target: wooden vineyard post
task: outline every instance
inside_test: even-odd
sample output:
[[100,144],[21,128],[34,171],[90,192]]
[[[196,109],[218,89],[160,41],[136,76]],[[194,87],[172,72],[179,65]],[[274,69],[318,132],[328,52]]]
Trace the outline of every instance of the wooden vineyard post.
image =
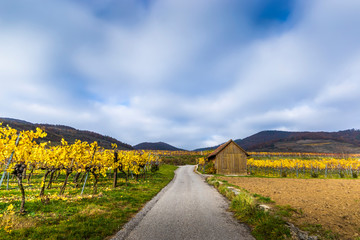
[[275,167],[273,167],[273,176],[276,176],[277,172],[277,168]]
[[296,177],[298,178],[299,177],[298,172],[298,163],[296,163]]
[[9,188],[9,180],[10,174],[11,173],[7,172],[7,186],[6,190],[10,189]]
[[[86,183],[89,173],[90,170],[88,170],[84,181],[83,188],[82,189],[81,194],[82,196]],[[96,147],[94,147],[94,151],[90,164],[91,164],[95,156],[96,151]]]
[[86,174],[83,186],[81,193],[81,195],[82,195],[85,187],[88,176],[89,172],[86,173],[88,174]]
[[327,174],[328,168],[326,163],[325,172],[325,178],[327,178]]
[[[7,169],[9,166],[12,160],[13,156],[15,152],[15,149],[14,149],[10,156],[10,157],[6,166],[5,167],[2,177],[0,181],[0,188],[1,188],[3,180],[7,171]],[[15,148],[16,148],[19,142],[20,138],[21,133],[20,135],[19,133],[15,144]]]

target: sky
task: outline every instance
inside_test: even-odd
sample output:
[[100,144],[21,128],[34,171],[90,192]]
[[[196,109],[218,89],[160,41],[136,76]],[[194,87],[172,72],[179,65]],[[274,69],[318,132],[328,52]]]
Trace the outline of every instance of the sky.
[[354,0],[118,0],[20,0],[16,1],[0,0],[0,116],[20,119],[35,123],[62,124],[107,135],[129,144],[164,141],[177,147],[190,150],[201,147],[213,146],[231,139],[243,138],[264,130],[309,131],[336,131],[360,127],[360,7],[360,1]]

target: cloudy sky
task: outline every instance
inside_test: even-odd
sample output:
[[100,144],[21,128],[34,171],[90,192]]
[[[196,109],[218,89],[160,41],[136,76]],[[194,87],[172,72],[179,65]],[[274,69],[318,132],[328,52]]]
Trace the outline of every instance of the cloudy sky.
[[360,1],[356,0],[132,0],[20,0],[16,1],[0,0],[0,116],[15,118],[37,123],[63,124],[108,135],[132,145],[145,141],[164,141],[181,148],[190,149],[215,145],[230,139],[243,138],[263,130],[318,131],[335,131],[360,127]]

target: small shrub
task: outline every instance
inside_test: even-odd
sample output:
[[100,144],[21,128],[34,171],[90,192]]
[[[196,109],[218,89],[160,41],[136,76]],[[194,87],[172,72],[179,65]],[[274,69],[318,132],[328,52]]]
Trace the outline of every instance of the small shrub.
[[358,178],[358,176],[357,172],[353,172],[352,175],[353,178]]
[[318,178],[319,177],[319,173],[315,172],[314,171],[311,175],[312,178]]
[[273,199],[272,201],[270,197],[265,197],[259,194],[255,194],[253,195],[256,199],[257,198],[258,201],[264,203],[274,203]]
[[231,200],[236,196],[234,192],[228,189],[225,194],[226,197]]
[[340,177],[341,178],[345,178],[345,174],[342,172],[339,173]]
[[257,210],[255,205],[254,200],[249,194],[243,192],[239,192],[241,193],[234,197],[231,203],[231,209],[236,212],[235,213],[236,216],[243,220],[252,220],[253,216],[255,216]]
[[159,164],[157,163],[153,163],[151,166],[151,172],[155,172],[159,170]]
[[290,217],[294,214],[292,213],[298,213],[298,211],[290,206],[291,205],[287,205],[283,206],[277,205],[278,210],[277,214],[284,217]]
[[[219,186],[218,185],[218,189],[221,194],[226,195],[228,189],[223,185]],[[217,183],[219,184],[218,181]]]
[[287,173],[288,172],[284,171],[281,173],[281,177],[287,178],[285,177],[287,177]]
[[[290,231],[288,227],[286,227],[285,222],[280,218],[272,216],[268,214],[266,216],[261,223],[255,227],[253,231],[253,235],[259,239],[274,240],[287,239],[291,236]],[[266,238],[262,237],[266,236]]]
[[210,162],[206,164],[205,167],[205,173],[208,174],[215,174],[216,172],[216,170],[213,162]]

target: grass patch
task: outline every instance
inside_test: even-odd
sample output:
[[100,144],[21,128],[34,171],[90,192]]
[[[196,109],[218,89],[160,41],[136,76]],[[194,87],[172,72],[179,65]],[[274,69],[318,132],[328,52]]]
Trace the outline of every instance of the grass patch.
[[338,240],[341,238],[337,235],[339,234],[334,233],[330,230],[327,230],[323,228],[321,224],[305,224],[301,226],[302,228],[303,229],[313,235],[321,236],[321,239]]
[[112,178],[108,177],[102,179],[99,183],[98,190],[99,194],[93,195],[90,188],[86,190],[82,196],[79,194],[82,189],[69,187],[64,196],[57,196],[58,188],[61,184],[54,183],[52,189],[46,190],[48,201],[43,201],[36,197],[39,193],[39,189],[26,189],[26,195],[27,199],[26,204],[27,213],[22,216],[13,211],[7,211],[8,206],[13,205],[14,209],[18,209],[20,204],[20,195],[19,190],[15,189],[11,190],[0,190],[0,239],[10,240],[17,239],[103,239],[114,234],[135,214],[165,186],[173,179],[176,166],[168,165],[162,165],[159,171],[154,173],[148,173],[146,180],[130,180],[127,184],[119,178],[119,183],[116,189],[111,188]]
[[284,217],[289,218],[295,213],[298,213],[298,211],[290,206],[291,205],[280,206],[282,205],[276,205],[277,210],[278,208],[277,214]]
[[263,203],[274,203],[273,199],[272,201],[270,197],[265,197],[259,194],[253,194],[253,198],[254,197],[256,198],[258,202]]
[[230,210],[234,212],[235,217],[244,222],[250,225],[252,229],[252,234],[256,239],[261,240],[275,240],[288,239],[290,236],[290,232],[289,228],[285,226],[285,222],[281,215],[271,213],[262,209],[258,205],[257,199],[262,199],[266,201],[271,201],[271,199],[263,197],[259,195],[255,197],[247,192],[242,190],[237,196],[231,190],[227,188],[228,184],[225,183],[221,184],[213,178],[209,178],[208,182],[213,185],[218,189],[220,193],[226,196],[231,202]]

